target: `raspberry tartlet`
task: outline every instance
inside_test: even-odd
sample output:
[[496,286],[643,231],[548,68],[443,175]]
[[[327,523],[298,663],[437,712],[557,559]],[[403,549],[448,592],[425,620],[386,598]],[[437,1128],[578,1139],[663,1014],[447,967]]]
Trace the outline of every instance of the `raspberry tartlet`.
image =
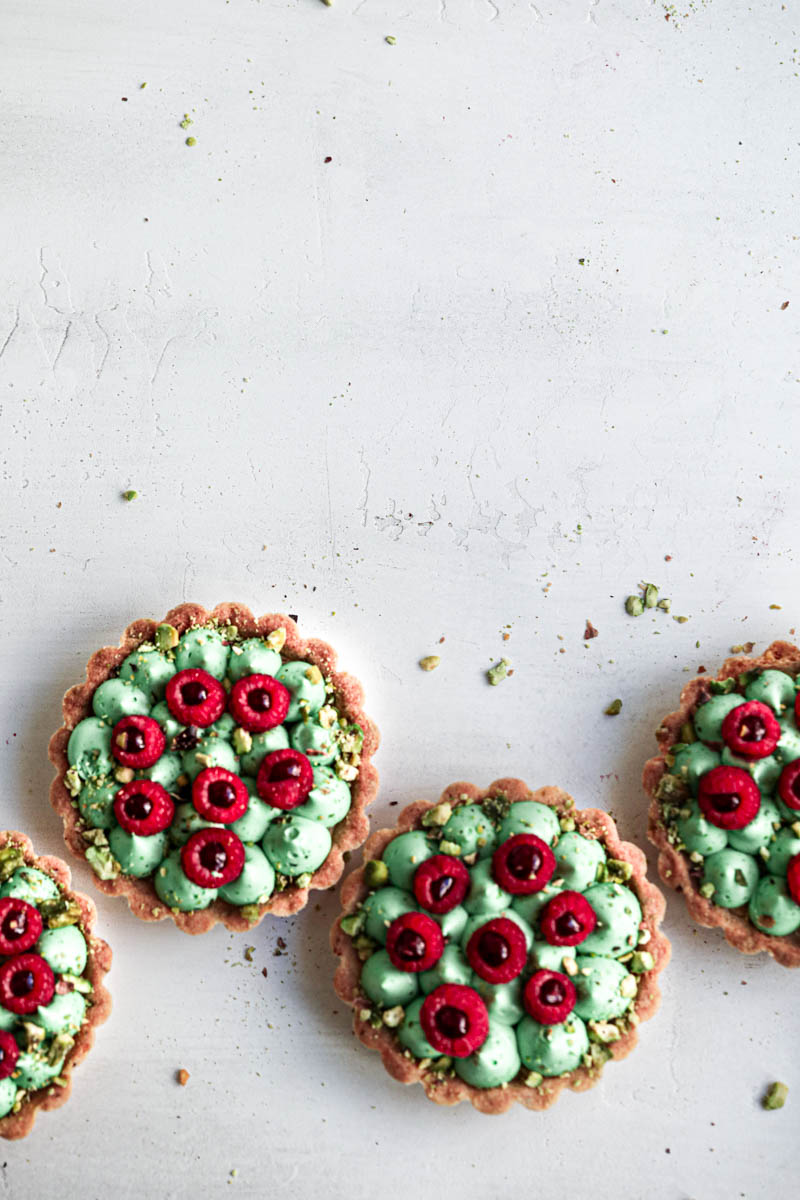
[[445,790],[436,806],[419,800],[402,811],[397,827],[372,833],[365,846],[365,865],[350,875],[342,887],[343,912],[332,927],[332,948],[340,959],[334,981],[337,994],[354,1009],[354,1031],[366,1046],[379,1050],[386,1070],[401,1083],[421,1083],[430,1099],[446,1106],[466,1100],[485,1113],[505,1112],[514,1101],[536,1110],[550,1107],[565,1087],[582,1092],[597,1083],[605,1061],[624,1057],[636,1045],[638,1024],[654,1015],[661,999],[656,978],[668,961],[671,947],[659,928],[665,906],[663,894],[646,879],[644,854],[620,839],[611,817],[595,809],[577,810],[570,795],[552,786],[532,792],[523,781],[508,777],[483,789],[457,782]]
[[665,883],[683,892],[691,915],[701,926],[721,927],[728,941],[743,953],[769,952],[782,966],[800,966],[800,658],[800,648],[778,640],[760,658],[734,657],[725,661],[716,679],[705,676],[692,679],[682,690],[679,709],[665,717],[656,733],[661,752],[645,764],[643,782],[650,799],[648,837],[659,848],[658,870]]
[[63,701],[64,724],[50,740],[50,757],[57,770],[50,801],[63,818],[69,850],[88,861],[101,892],[124,895],[135,915],[147,921],[171,917],[186,933],[204,933],[218,921],[235,930],[249,929],[269,911],[285,917],[305,905],[310,888],[331,887],[342,873],[345,852],[363,843],[369,829],[365,809],[377,792],[377,773],[370,760],[378,744],[377,728],[363,713],[360,682],[336,669],[336,652],[321,640],[300,638],[294,619],[277,613],[256,618],[242,604],[223,604],[210,611],[188,602],[172,610],[161,623],[141,619],[127,627],[119,648],[104,647],[89,659],[85,682],[69,690]]
[[102,982],[112,963],[109,945],[92,933],[97,913],[92,899],[70,890],[70,870],[59,858],[35,855],[30,841],[23,833],[0,831],[0,1136],[11,1140],[29,1134],[39,1110],[53,1109],[65,1103],[71,1091],[71,1071],[86,1055],[94,1042],[94,1028],[107,1019],[112,1001]]

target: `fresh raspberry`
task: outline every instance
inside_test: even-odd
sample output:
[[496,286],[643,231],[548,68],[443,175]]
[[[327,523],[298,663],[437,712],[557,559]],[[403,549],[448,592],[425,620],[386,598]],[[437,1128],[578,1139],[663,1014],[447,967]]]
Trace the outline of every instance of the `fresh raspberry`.
[[139,836],[148,836],[161,832],[169,827],[174,816],[174,803],[162,785],[153,781],[141,779],[126,784],[117,791],[113,805],[114,813],[119,824],[126,831]]
[[537,970],[528,981],[523,992],[523,1003],[526,1010],[533,1019],[544,1025],[554,1025],[563,1022],[576,1005],[576,989],[570,978],[564,974],[551,970]]
[[505,916],[488,920],[471,935],[466,948],[466,956],[474,971],[482,978],[492,984],[508,983],[522,973],[527,957],[526,938],[520,926]]
[[489,1019],[486,1005],[478,993],[471,987],[454,984],[444,984],[433,990],[425,999],[420,1010],[420,1024],[429,1043],[439,1053],[456,1058],[466,1058],[485,1042],[489,1031]]
[[428,859],[419,865],[414,873],[413,888],[415,898],[422,907],[431,912],[441,914],[449,912],[462,902],[470,888],[470,876],[466,865],[458,859],[450,855],[438,854]]
[[166,701],[171,714],[183,725],[192,725],[204,728],[214,723],[222,714],[225,709],[227,699],[225,690],[220,682],[207,672],[197,668],[192,668],[177,672],[168,682],[166,688]]
[[395,919],[390,925],[387,934],[386,948],[392,964],[401,971],[418,972],[430,969],[440,958],[444,949],[444,939],[440,926],[432,917],[422,913],[408,912]]
[[256,788],[259,795],[266,803],[284,810],[292,809],[303,802],[314,785],[313,767],[306,755],[294,749],[284,748],[267,754],[261,763],[256,780]]
[[54,974],[48,963],[37,953],[23,953],[7,959],[0,968],[0,1005],[19,1016],[34,1013],[39,1006],[48,1004],[53,996],[55,988]]
[[41,916],[36,908],[22,899],[11,897],[0,898],[0,954],[9,956],[23,952],[29,949],[36,943],[43,929],[43,924]]
[[189,879],[200,887],[217,888],[233,882],[238,878],[244,868],[245,858],[244,846],[238,836],[230,830],[218,827],[208,827],[199,830],[190,837],[181,850],[181,861],[184,872]]
[[12,1074],[16,1066],[19,1050],[16,1041],[10,1032],[0,1031],[0,1080],[7,1078]]
[[165,736],[157,721],[150,717],[139,715],[129,715],[120,719],[113,728],[111,747],[114,757],[124,766],[136,769],[144,769],[155,764],[164,751],[166,742]]
[[758,701],[749,701],[731,710],[724,719],[721,729],[723,739],[733,754],[752,759],[759,759],[770,755],[775,749],[781,736],[781,728],[772,711],[766,704]]
[[230,711],[240,725],[250,732],[265,731],[282,724],[287,715],[291,698],[289,690],[281,683],[270,675],[254,674],[242,678],[233,685],[230,696]]
[[584,941],[595,928],[597,921],[596,915],[590,904],[582,894],[574,891],[563,891],[551,899],[543,908],[540,918],[541,933],[549,944],[559,946],[574,946]]
[[201,771],[195,779],[192,786],[192,802],[196,810],[201,816],[214,823],[229,824],[237,820],[246,813],[249,801],[249,794],[243,781],[235,774],[221,767],[210,767]]
[[698,804],[705,817],[717,827],[728,830],[744,829],[758,813],[761,801],[759,788],[745,769],[728,766],[719,766],[712,769],[702,776],[698,786]]
[[800,854],[795,854],[789,861],[787,868],[787,887],[790,894],[795,903],[800,905]]
[[796,759],[784,767],[779,778],[777,788],[779,796],[788,807],[800,812],[800,759]]
[[540,891],[547,885],[555,870],[555,858],[549,846],[535,834],[516,834],[506,840],[495,850],[492,860],[492,875],[500,886],[512,894],[525,895]]

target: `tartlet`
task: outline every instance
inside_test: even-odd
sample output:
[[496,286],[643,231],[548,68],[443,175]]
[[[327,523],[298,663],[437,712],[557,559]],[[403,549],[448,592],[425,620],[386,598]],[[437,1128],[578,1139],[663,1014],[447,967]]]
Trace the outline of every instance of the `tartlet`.
[[659,928],[666,904],[661,891],[646,879],[646,861],[640,849],[620,840],[613,819],[597,809],[577,810],[569,794],[553,786],[533,791],[520,779],[503,778],[483,790],[461,781],[447,787],[436,805],[418,800],[403,810],[396,827],[372,833],[365,846],[365,864],[345,879],[341,895],[343,911],[331,930],[332,948],[340,960],[333,980],[337,994],[354,1009],[354,1032],[365,1045],[379,1051],[387,1072],[402,1083],[421,1083],[429,1099],[448,1106],[468,1099],[478,1111],[500,1114],[516,1102],[535,1110],[550,1108],[565,1087],[582,1092],[597,1083],[606,1060],[624,1058],[636,1045],[638,1025],[655,1014],[661,998],[656,977],[669,960],[670,944]]
[[0,1115],[0,1136],[10,1140],[27,1136],[39,1110],[57,1109],[70,1097],[73,1068],[87,1055],[94,1041],[94,1029],[108,1018],[112,1000],[102,981],[111,966],[111,949],[93,932],[97,912],[91,899],[70,889],[70,870],[62,860],[51,856],[37,856],[29,839],[20,832],[4,831],[0,833]]
[[743,953],[768,952],[783,966],[800,966],[800,739],[798,687],[800,648],[777,640],[759,657],[736,656],[725,660],[716,678],[705,675],[692,680],[682,689],[679,709],[664,718],[656,733],[660,753],[646,763],[642,780],[650,800],[648,836],[659,851],[658,870],[665,883],[683,893],[692,918],[705,927],[720,927],[729,943]]
[[378,731],[363,711],[363,689],[356,679],[337,670],[335,651],[324,641],[301,638],[294,619],[278,613],[257,618],[240,603],[224,603],[211,610],[187,602],[171,610],[163,621],[137,620],[126,629],[118,648],[104,647],[89,659],[85,682],[70,689],[63,700],[64,725],[52,736],[48,753],[57,771],[50,802],[63,819],[67,847],[92,866],[95,885],[106,894],[124,895],[134,915],[147,921],[171,917],[182,930],[198,935],[219,922],[234,930],[248,930],[269,912],[285,917],[304,907],[310,889],[331,887],[342,874],[345,852],[363,843],[369,829],[365,810],[376,794],[378,779],[371,758],[378,745]]

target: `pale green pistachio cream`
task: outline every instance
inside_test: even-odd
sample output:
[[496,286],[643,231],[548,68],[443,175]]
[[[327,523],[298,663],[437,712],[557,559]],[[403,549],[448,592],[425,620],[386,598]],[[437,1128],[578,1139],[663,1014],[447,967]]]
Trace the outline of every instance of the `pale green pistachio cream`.
[[[511,803],[499,795],[480,805],[465,797],[433,812],[443,822],[396,835],[388,844],[372,877],[381,880],[342,924],[362,959],[361,990],[371,1024],[392,1028],[405,1055],[424,1062],[432,1072],[451,1071],[476,1088],[489,1089],[518,1079],[536,1087],[542,1078],[565,1075],[579,1067],[598,1068],[609,1055],[608,1048],[636,1018],[633,1012],[640,974],[653,967],[639,899],[630,884],[627,864],[608,858],[603,842],[578,832],[575,820],[533,800]],[[385,947],[389,925],[405,913],[426,912],[413,895],[416,869],[437,853],[459,857],[469,870],[470,886],[462,903],[445,914],[430,914],[440,925],[445,941],[443,954],[430,969],[417,973],[397,969]],[[466,1059],[443,1059],[427,1040],[419,1019],[424,997],[446,983],[472,987],[486,1003],[490,1030],[484,1043]],[[554,875],[542,892],[525,896],[511,895],[493,878],[492,855],[510,836],[533,832],[552,848],[556,865]],[[514,921],[524,933],[528,956],[521,975],[507,983],[491,984],[473,971],[465,951],[473,932],[500,916]],[[564,889],[582,893],[598,917],[596,929],[577,947],[548,944],[539,922],[545,904]],[[539,1024],[524,1009],[523,990],[531,975],[542,968],[570,975],[576,988],[576,1006],[563,1023],[550,1026]]]
[[[187,630],[180,638],[170,626],[159,626],[154,643],[143,643],[122,662],[117,675],[99,684],[92,697],[93,712],[72,729],[67,750],[69,768],[65,780],[87,842],[87,859],[101,879],[122,875],[152,879],[158,898],[171,909],[183,912],[204,909],[217,897],[241,908],[266,903],[274,893],[310,876],[328,858],[334,829],[349,813],[364,733],[340,715],[332,685],[311,662],[283,660],[278,650],[260,637],[240,638],[233,627],[210,624]],[[251,797],[246,813],[228,827],[243,841],[246,866],[237,880],[218,889],[198,887],[182,871],[180,849],[191,834],[210,825],[191,805],[192,780],[207,766],[220,766],[240,776]],[[202,668],[227,688],[252,673],[275,677],[289,690],[291,698],[286,723],[263,733],[247,733],[226,710],[213,726],[191,733],[171,714],[165,699],[167,683],[178,670]],[[155,765],[134,774],[163,785],[175,803],[175,816],[169,830],[148,836],[133,835],[119,827],[113,811],[114,798],[126,779],[112,753],[112,730],[117,721],[131,714],[150,716],[159,723],[166,739],[165,750]],[[314,785],[304,803],[288,812],[265,803],[256,792],[256,776],[266,754],[291,746],[307,756],[313,767]]]
[[54,974],[55,992],[50,1002],[25,1015],[15,1014],[0,1003],[0,1029],[14,1037],[20,1052],[13,1073],[0,1081],[0,1118],[19,1110],[29,1093],[48,1086],[62,1087],[65,1082],[61,1075],[67,1057],[92,1005],[92,985],[87,975],[89,945],[80,924],[81,914],[77,904],[69,899],[58,882],[39,869],[26,865],[21,848],[8,841],[0,850],[0,896],[19,898],[36,907],[42,919],[43,929],[37,941],[24,952],[40,955],[49,965]]
[[[724,681],[710,680],[711,697],[698,706],[682,735],[694,738],[672,745],[667,757],[668,772],[659,783],[657,793],[669,842],[689,858],[691,876],[699,892],[719,908],[742,910],[741,915],[765,934],[784,937],[800,929],[800,907],[789,894],[786,884],[788,864],[800,851],[800,812],[786,805],[778,793],[778,781],[785,766],[800,757],[800,736],[794,706],[798,684],[794,677],[784,670],[766,669]],[[727,830],[717,827],[703,815],[696,801],[701,780],[709,771],[721,765],[746,769],[760,790],[761,802],[757,813],[743,829]],[[781,727],[781,737],[772,755],[751,760],[735,755],[723,741],[722,724],[729,713],[750,700],[769,706]]]

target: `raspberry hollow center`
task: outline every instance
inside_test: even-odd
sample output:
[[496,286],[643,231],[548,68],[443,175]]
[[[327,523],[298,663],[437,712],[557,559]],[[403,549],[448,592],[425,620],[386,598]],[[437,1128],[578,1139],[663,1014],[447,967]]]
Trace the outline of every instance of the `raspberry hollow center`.
[[507,960],[510,953],[510,948],[506,939],[496,931],[490,930],[482,935],[479,941],[479,951],[485,963],[492,967],[501,967]]
[[12,911],[6,917],[2,924],[2,933],[5,939],[11,941],[15,940],[23,936],[27,929],[27,918],[24,911]]
[[207,689],[204,684],[198,681],[191,681],[184,684],[181,688],[181,696],[184,704],[190,707],[195,707],[205,702],[208,696]]
[[141,821],[148,819],[153,807],[152,802],[150,798],[142,794],[137,794],[130,797],[125,804],[125,811],[130,820]]
[[556,919],[555,925],[556,931],[560,937],[570,937],[582,932],[583,926],[576,916],[570,912],[566,912]]
[[451,1005],[446,1005],[437,1012],[436,1023],[439,1030],[443,1036],[452,1039],[466,1036],[469,1031],[469,1021],[467,1015],[463,1010]]
[[563,984],[559,980],[551,979],[544,984],[540,990],[540,997],[543,1003],[553,1006],[560,1005],[563,1003],[566,997],[566,991]]
[[395,951],[398,956],[405,961],[412,962],[422,959],[426,952],[426,943],[422,935],[412,929],[406,929],[398,936],[395,946]]
[[235,789],[230,783],[224,780],[217,780],[209,786],[208,794],[210,802],[216,807],[221,808],[228,808],[235,803],[237,796]]
[[515,847],[507,857],[507,867],[511,874],[520,879],[530,879],[538,873],[542,865],[542,857],[538,849],[534,846],[527,844]]
[[247,693],[247,701],[251,709],[261,713],[266,712],[271,708],[272,700],[269,692],[263,688],[255,688]]
[[227,863],[227,854],[222,844],[218,842],[209,842],[204,845],[200,851],[199,858],[202,866],[211,873],[220,873],[224,870]]
[[754,742],[759,742],[766,736],[767,732],[766,724],[762,717],[755,713],[745,716],[741,722],[739,730],[739,736],[743,741]]
[[35,983],[34,973],[30,970],[24,969],[14,973],[11,980],[10,989],[13,996],[18,997],[22,997],[26,996],[34,989]]
[[713,805],[716,810],[723,813],[728,813],[735,812],[739,807],[741,803],[741,798],[739,794],[734,791],[729,793],[715,793],[713,796]]

